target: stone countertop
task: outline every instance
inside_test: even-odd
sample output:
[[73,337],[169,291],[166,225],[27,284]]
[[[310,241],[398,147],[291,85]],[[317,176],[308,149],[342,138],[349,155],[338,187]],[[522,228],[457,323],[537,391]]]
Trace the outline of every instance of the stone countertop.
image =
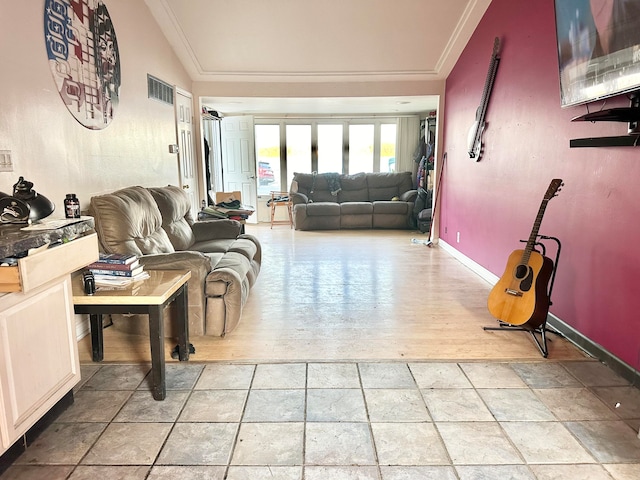
[[[19,256],[23,256],[29,249],[39,247],[47,243],[53,244],[59,242],[69,241],[88,232],[93,232],[94,228],[94,221],[93,217],[81,217],[73,223],[69,223],[65,225],[57,226],[61,223],[71,222],[73,220],[61,219],[46,220],[42,223],[46,226],[49,222],[51,226],[46,229],[32,229],[27,231],[23,230],[27,225],[21,224],[0,224],[0,258]],[[31,228],[39,228],[38,223]]]

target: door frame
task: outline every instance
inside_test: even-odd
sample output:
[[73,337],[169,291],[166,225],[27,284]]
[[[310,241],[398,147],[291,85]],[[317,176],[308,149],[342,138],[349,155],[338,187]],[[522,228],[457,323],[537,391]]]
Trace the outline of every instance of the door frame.
[[[203,193],[206,189],[204,181],[204,160],[198,153],[199,149],[195,149],[196,138],[200,138],[201,128],[200,115],[196,116],[196,111],[194,108],[194,99],[192,93],[175,85],[174,86],[174,116],[176,140],[176,144],[179,145],[180,130],[179,123],[179,108],[177,98],[179,94],[190,99],[191,122],[191,131],[189,148],[191,149],[191,165],[194,171],[193,184],[195,190],[193,193],[197,203],[194,207],[195,211],[191,212],[194,218],[199,210],[199,205],[205,197]],[[179,149],[177,155],[178,179],[180,188],[184,188],[181,167],[181,161]]]
[[[257,223],[258,196],[257,191],[258,183],[257,179],[258,175],[255,153],[255,140],[254,119],[253,115],[238,115],[221,118],[220,129],[222,155],[221,159],[223,191],[231,191],[240,190],[242,194],[242,202],[252,206],[256,209],[256,213],[247,219],[247,223]],[[238,126],[238,130],[228,130],[230,125]],[[251,127],[244,130],[241,129],[243,123]],[[232,169],[224,169],[230,165],[234,165]],[[228,161],[233,156],[233,162]]]

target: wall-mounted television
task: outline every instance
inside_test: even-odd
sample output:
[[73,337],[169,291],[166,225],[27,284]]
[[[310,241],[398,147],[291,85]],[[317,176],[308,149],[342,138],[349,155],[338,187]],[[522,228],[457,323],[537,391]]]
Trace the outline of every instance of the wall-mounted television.
[[555,14],[560,77],[561,103],[563,107],[581,104],[629,92],[640,91],[640,0],[555,0]]

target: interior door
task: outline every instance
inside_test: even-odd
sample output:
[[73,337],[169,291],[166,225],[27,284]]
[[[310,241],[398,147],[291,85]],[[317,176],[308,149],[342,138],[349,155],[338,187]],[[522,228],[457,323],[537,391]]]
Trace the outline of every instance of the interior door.
[[189,196],[193,214],[195,218],[200,207],[199,202],[200,196],[198,190],[196,157],[194,153],[193,126],[194,117],[193,119],[192,97],[189,93],[176,89],[176,116],[180,185]]
[[[254,144],[254,125],[252,116],[233,116],[223,118],[221,124],[222,161],[223,177],[223,187],[225,192],[240,191],[242,196],[242,202],[257,208],[256,166]],[[257,223],[257,214],[252,214],[246,222]]]

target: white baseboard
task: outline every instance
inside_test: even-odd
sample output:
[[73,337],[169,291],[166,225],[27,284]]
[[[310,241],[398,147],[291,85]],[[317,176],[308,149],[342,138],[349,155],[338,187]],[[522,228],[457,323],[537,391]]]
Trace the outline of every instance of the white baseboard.
[[[626,379],[634,385],[640,385],[640,372],[618,358],[610,352],[575,329],[554,314],[548,313],[547,325],[559,333],[578,348],[590,355],[611,368],[612,370]],[[450,254],[491,285],[495,285],[500,278],[454,248],[454,247],[439,239],[437,245]]]
[[75,314],[76,330],[76,336],[78,341],[83,338],[90,333],[90,326],[89,319],[88,315]]
[[463,254],[447,243],[440,239],[437,244],[440,247],[474,272],[490,284],[495,285],[498,281],[500,277],[494,274],[471,259]]

